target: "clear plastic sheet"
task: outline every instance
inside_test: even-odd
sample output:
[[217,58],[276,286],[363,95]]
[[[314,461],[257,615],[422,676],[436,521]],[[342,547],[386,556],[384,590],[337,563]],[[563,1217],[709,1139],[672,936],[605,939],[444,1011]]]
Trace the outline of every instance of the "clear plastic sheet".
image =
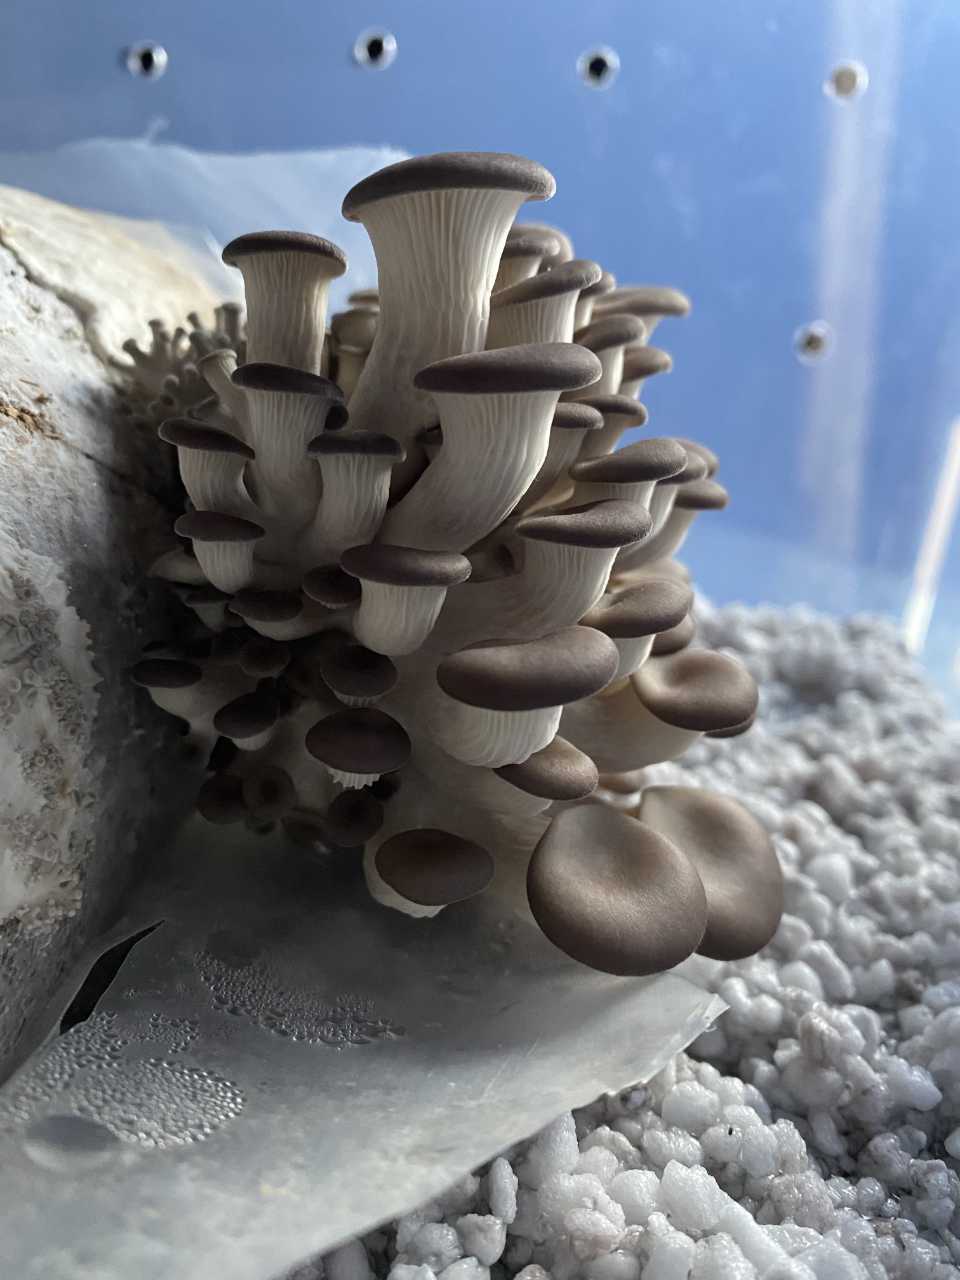
[[643,981],[600,975],[566,959],[530,925],[481,900],[449,908],[434,920],[413,920],[370,901],[355,856],[326,860],[274,840],[226,840],[194,820],[166,861],[163,881],[145,884],[136,902],[101,948],[162,921],[135,943],[95,1007],[77,988],[89,970],[92,952],[52,1012],[58,1031],[0,1093],[0,1274],[17,1278],[136,1280],[265,1280],[298,1261],[410,1209],[564,1110],[648,1078],[709,1025],[723,1003],[676,974]]

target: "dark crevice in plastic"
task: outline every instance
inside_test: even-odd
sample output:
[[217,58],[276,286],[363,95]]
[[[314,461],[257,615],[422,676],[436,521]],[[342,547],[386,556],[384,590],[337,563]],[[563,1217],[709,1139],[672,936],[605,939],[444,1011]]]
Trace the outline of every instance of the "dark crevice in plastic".
[[115,978],[134,946],[165,922],[160,920],[109,948],[97,959],[61,1019],[59,1029],[61,1035],[88,1019],[94,1011],[99,1001]]

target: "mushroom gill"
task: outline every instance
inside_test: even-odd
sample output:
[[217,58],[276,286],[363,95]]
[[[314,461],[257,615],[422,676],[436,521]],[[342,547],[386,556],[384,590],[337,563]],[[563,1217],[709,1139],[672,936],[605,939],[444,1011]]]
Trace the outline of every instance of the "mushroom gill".
[[671,369],[670,355],[647,344],[656,323],[690,310],[685,295],[661,286],[622,287],[555,228],[513,221],[524,202],[550,198],[556,184],[544,167],[515,155],[468,152],[409,159],[366,178],[347,194],[342,213],[367,228],[378,262],[377,288],[356,291],[326,329],[327,292],[347,263],[337,246],[308,234],[266,231],[238,237],[223,254],[243,274],[248,317],[224,305],[208,329],[195,315],[173,335],[156,323],[149,351],[127,344],[144,413],[175,453],[186,497],[169,546],[152,564],[193,612],[179,648],[149,647],[131,674],[159,707],[181,719],[209,763],[196,805],[209,822],[280,830],[308,848],[357,849],[374,899],[421,918],[481,892],[530,918],[571,958],[614,974],[649,974],[671,967],[698,949],[708,956],[745,955],[769,940],[782,907],[778,865],[767,834],[730,798],[643,784],[645,766],[676,757],[696,739],[745,733],[756,714],[756,686],[734,659],[694,647],[689,573],[671,557],[697,514],[726,504],[712,449],[686,438],[646,437],[618,448],[624,432],[645,426],[644,379]]

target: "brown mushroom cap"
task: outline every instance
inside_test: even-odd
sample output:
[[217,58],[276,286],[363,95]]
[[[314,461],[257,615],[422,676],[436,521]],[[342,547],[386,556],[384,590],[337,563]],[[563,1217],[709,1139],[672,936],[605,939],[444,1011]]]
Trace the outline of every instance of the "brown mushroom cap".
[[672,357],[665,351],[651,345],[641,345],[627,348],[624,354],[623,381],[634,381],[670,371],[673,366]]
[[653,437],[636,442],[614,452],[574,463],[569,469],[571,479],[593,483],[626,484],[645,481],[655,481],[678,475],[687,464],[687,452],[674,440],[668,437]]
[[298,592],[272,591],[248,588],[242,590],[232,597],[229,607],[230,611],[247,620],[267,622],[282,622],[292,620],[300,615],[303,609],[303,602]]
[[602,316],[576,332],[574,336],[575,342],[595,352],[643,341],[646,335],[646,329],[641,320],[630,315],[613,314]]
[[669,579],[651,579],[646,582],[619,592],[610,599],[602,600],[580,620],[580,624],[601,631],[613,639],[626,639],[658,634],[674,627],[688,615],[693,599],[693,592],[689,587]]
[[317,436],[308,444],[307,451],[310,456],[317,458],[336,456],[356,456],[379,457],[397,462],[405,458],[405,450],[395,438],[387,434],[361,430],[347,432],[338,432],[332,435],[324,434]]
[[367,789],[350,789],[342,792],[332,801],[324,818],[323,827],[331,843],[341,848],[353,848],[364,845],[382,826],[384,813],[383,806]]
[[[680,509],[697,510],[720,510],[728,506],[729,496],[724,487],[717,482],[703,477],[683,485],[678,491],[675,500],[675,506]],[[702,465],[706,468],[706,463],[700,459]]]
[[420,370],[414,377],[414,385],[423,390],[461,394],[518,393],[575,390],[591,385],[601,377],[601,366],[595,355],[575,343],[532,343],[464,354],[440,360]]
[[150,689],[173,689],[186,688],[199,683],[203,675],[202,668],[194,663],[180,659],[168,658],[148,658],[136,663],[131,670],[131,675],[134,682],[142,687]]
[[604,298],[599,305],[606,311],[630,314],[640,317],[647,316],[686,316],[692,307],[689,298],[680,291],[672,287],[649,285],[647,286],[624,286],[617,288]]
[[328,240],[305,233],[281,230],[255,232],[242,235],[230,241],[221,253],[224,264],[236,266],[246,257],[257,254],[270,253],[302,253],[315,255],[329,262],[329,273],[332,278],[342,275],[346,271],[347,260],[343,250]]
[[595,969],[612,974],[641,976],[665,971],[692,954],[701,942],[708,918],[705,890],[693,865],[676,846],[649,826],[608,806],[590,803],[566,808],[555,817],[533,852],[527,871],[527,895],[533,915],[548,938],[566,954]]
[[581,295],[582,298],[597,298],[610,292],[616,287],[616,278],[608,271],[602,270],[600,278],[594,283],[584,289]]
[[697,951],[711,959],[730,961],[753,955],[769,942],[778,927],[784,906],[782,872],[771,837],[757,819],[735,799],[703,789],[674,786],[650,786],[642,792],[639,818],[683,851],[698,873],[707,897],[707,929]]
[[680,437],[677,437],[679,443],[690,453],[694,453],[701,457],[707,466],[707,477],[712,478],[719,468],[720,460],[716,453],[708,447],[699,442]]
[[594,430],[602,428],[604,421],[602,413],[595,407],[583,401],[560,401],[557,406],[551,425],[551,430]]
[[595,285],[601,280],[603,273],[599,265],[589,260],[572,260],[556,267],[548,272],[539,274],[498,291],[491,296],[490,305],[491,310],[575,292],[579,294]]
[[516,531],[522,538],[590,548],[610,548],[631,545],[647,535],[652,527],[650,512],[642,505],[617,499],[595,501],[560,511],[526,516],[517,523]]
[[548,255],[556,254],[562,247],[562,241],[566,239],[565,235],[556,229],[541,223],[515,223],[510,229],[507,236],[506,244],[510,245],[516,242],[536,243],[543,254]]
[[661,656],[675,653],[689,646],[694,639],[696,627],[692,614],[688,612],[678,623],[657,633],[651,653],[655,656]]
[[399,833],[386,840],[375,853],[375,865],[377,872],[387,885],[408,900],[426,906],[443,906],[475,896],[486,888],[493,876],[495,863],[488,851],[469,840],[436,828],[423,828]]
[[228,773],[219,773],[204,782],[199,791],[196,802],[197,810],[203,818],[212,823],[225,824],[241,821],[245,817],[247,812],[243,794],[243,781],[239,776]]
[[509,644],[485,643],[474,645],[442,659],[436,673],[437,683],[449,696],[468,705],[493,710],[514,712],[561,706],[584,698],[604,687],[615,673],[619,659],[616,647],[609,638],[590,628],[571,626],[539,639]]
[[645,406],[632,398],[618,394],[609,394],[586,397],[577,403],[586,404],[598,410],[605,419],[614,418],[625,419],[618,425],[625,428],[645,425],[648,419],[648,412]]
[[351,607],[359,602],[362,590],[356,579],[347,574],[339,565],[319,566],[307,572],[302,581],[302,589],[309,598],[329,609],[338,609]]
[[259,635],[253,635],[245,640],[239,654],[240,664],[245,673],[256,678],[274,677],[285,669],[291,658],[291,650],[287,644]]
[[465,581],[470,575],[472,566],[465,556],[451,552],[425,550],[383,543],[375,543],[350,548],[341,555],[341,566],[348,573],[361,580],[401,586],[451,587]]
[[713,738],[732,738],[740,736],[749,731],[755,722],[757,717],[755,712],[744,721],[727,729],[710,731],[706,736]]
[[260,361],[247,363],[238,367],[230,377],[233,384],[246,390],[251,390],[323,397],[334,401],[343,402],[343,394],[339,386],[328,378],[289,366]]
[[273,727],[278,718],[279,710],[276,698],[269,693],[257,690],[240,696],[219,709],[213,719],[213,724],[218,733],[235,740],[255,737]]
[[379,306],[379,293],[377,288],[367,288],[353,291],[349,294],[347,300],[352,306],[374,308]]
[[317,650],[316,658],[320,675],[334,693],[345,697],[372,698],[383,696],[396,685],[398,678],[397,666],[387,657],[367,648],[342,632],[326,633],[331,638],[330,643]]
[[243,796],[246,809],[255,817],[263,819],[276,819],[291,811],[296,804],[297,796],[293,781],[283,769],[270,765],[260,765],[243,778]]
[[348,220],[359,221],[362,210],[368,204],[387,198],[411,193],[449,189],[500,189],[518,192],[528,199],[549,199],[557,188],[553,176],[542,165],[522,157],[507,153],[485,152],[450,152],[414,157],[388,166],[362,180],[349,190],[342,204],[342,215]]
[[527,793],[554,801],[571,801],[584,798],[596,790],[599,772],[591,758],[558,735],[545,747],[522,762],[499,767],[494,772],[510,784]]
[[755,681],[743,664],[727,655],[707,650],[687,648],[670,655],[651,658],[630,677],[637,696],[647,709],[660,720],[675,727],[695,732],[708,732],[740,724],[756,711],[759,693]]
[[187,511],[176,519],[174,526],[175,532],[180,535],[201,542],[245,542],[254,541],[264,536],[264,529],[259,525],[243,518],[223,513],[201,510]]
[[241,440],[225,431],[198,424],[196,420],[185,418],[171,418],[162,423],[157,433],[160,439],[179,448],[237,455],[252,459],[255,455],[253,449]]
[[305,742],[309,753],[326,765],[344,773],[381,774],[399,769],[408,762],[411,749],[410,739],[400,724],[384,712],[369,708],[357,708],[336,712],[321,719],[307,733]]
[[688,452],[685,466],[679,474],[669,479],[670,485],[688,485],[705,479],[707,464],[699,454],[694,452]]
[[554,255],[560,251],[560,241],[555,235],[538,231],[528,232],[524,226],[520,225],[512,228],[507,237],[501,257],[507,259],[522,257],[541,257]]
[[378,311],[370,307],[355,307],[350,310],[334,314],[330,325],[332,333],[339,347],[363,352],[370,351],[377,331]]

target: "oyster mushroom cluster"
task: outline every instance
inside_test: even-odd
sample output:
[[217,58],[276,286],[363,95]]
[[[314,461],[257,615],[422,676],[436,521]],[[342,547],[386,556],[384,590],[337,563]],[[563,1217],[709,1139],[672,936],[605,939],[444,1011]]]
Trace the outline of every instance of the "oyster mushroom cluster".
[[162,709],[182,718],[210,763],[197,805],[210,822],[276,826],[307,846],[362,848],[366,881],[375,900],[420,917],[483,891],[532,916],[546,935],[569,956],[608,973],[638,975],[663,971],[695,952],[724,959],[752,954],[774,934],[783,903],[780,870],[769,836],[737,801],[697,789],[643,786],[643,767],[677,757],[703,734],[730,735],[750,727],[758,697],[752,678],[733,658],[694,647],[688,572],[672,559],[696,514],[726,505],[713,452],[690,439],[647,436],[618,449],[623,434],[648,422],[640,396],[645,379],[671,369],[671,358],[649,341],[661,318],[686,314],[688,299],[670,287],[622,287],[596,262],[575,258],[569,239],[554,228],[515,220],[525,202],[550,198],[556,183],[543,166],[507,153],[452,153],[410,159],[372,174],[346,194],[342,214],[365,225],[377,256],[379,288],[351,295],[351,308],[326,320],[328,287],[347,267],[336,245],[305,233],[261,232],[236,238],[222,256],[244,276],[246,331],[233,311],[217,315],[217,331],[169,336],[157,328],[150,352],[128,347],[155,406],[173,405],[158,434],[176,450],[187,503],[174,528],[179,538],[152,568],[176,587],[198,623],[177,649],[151,644],[133,675]]

